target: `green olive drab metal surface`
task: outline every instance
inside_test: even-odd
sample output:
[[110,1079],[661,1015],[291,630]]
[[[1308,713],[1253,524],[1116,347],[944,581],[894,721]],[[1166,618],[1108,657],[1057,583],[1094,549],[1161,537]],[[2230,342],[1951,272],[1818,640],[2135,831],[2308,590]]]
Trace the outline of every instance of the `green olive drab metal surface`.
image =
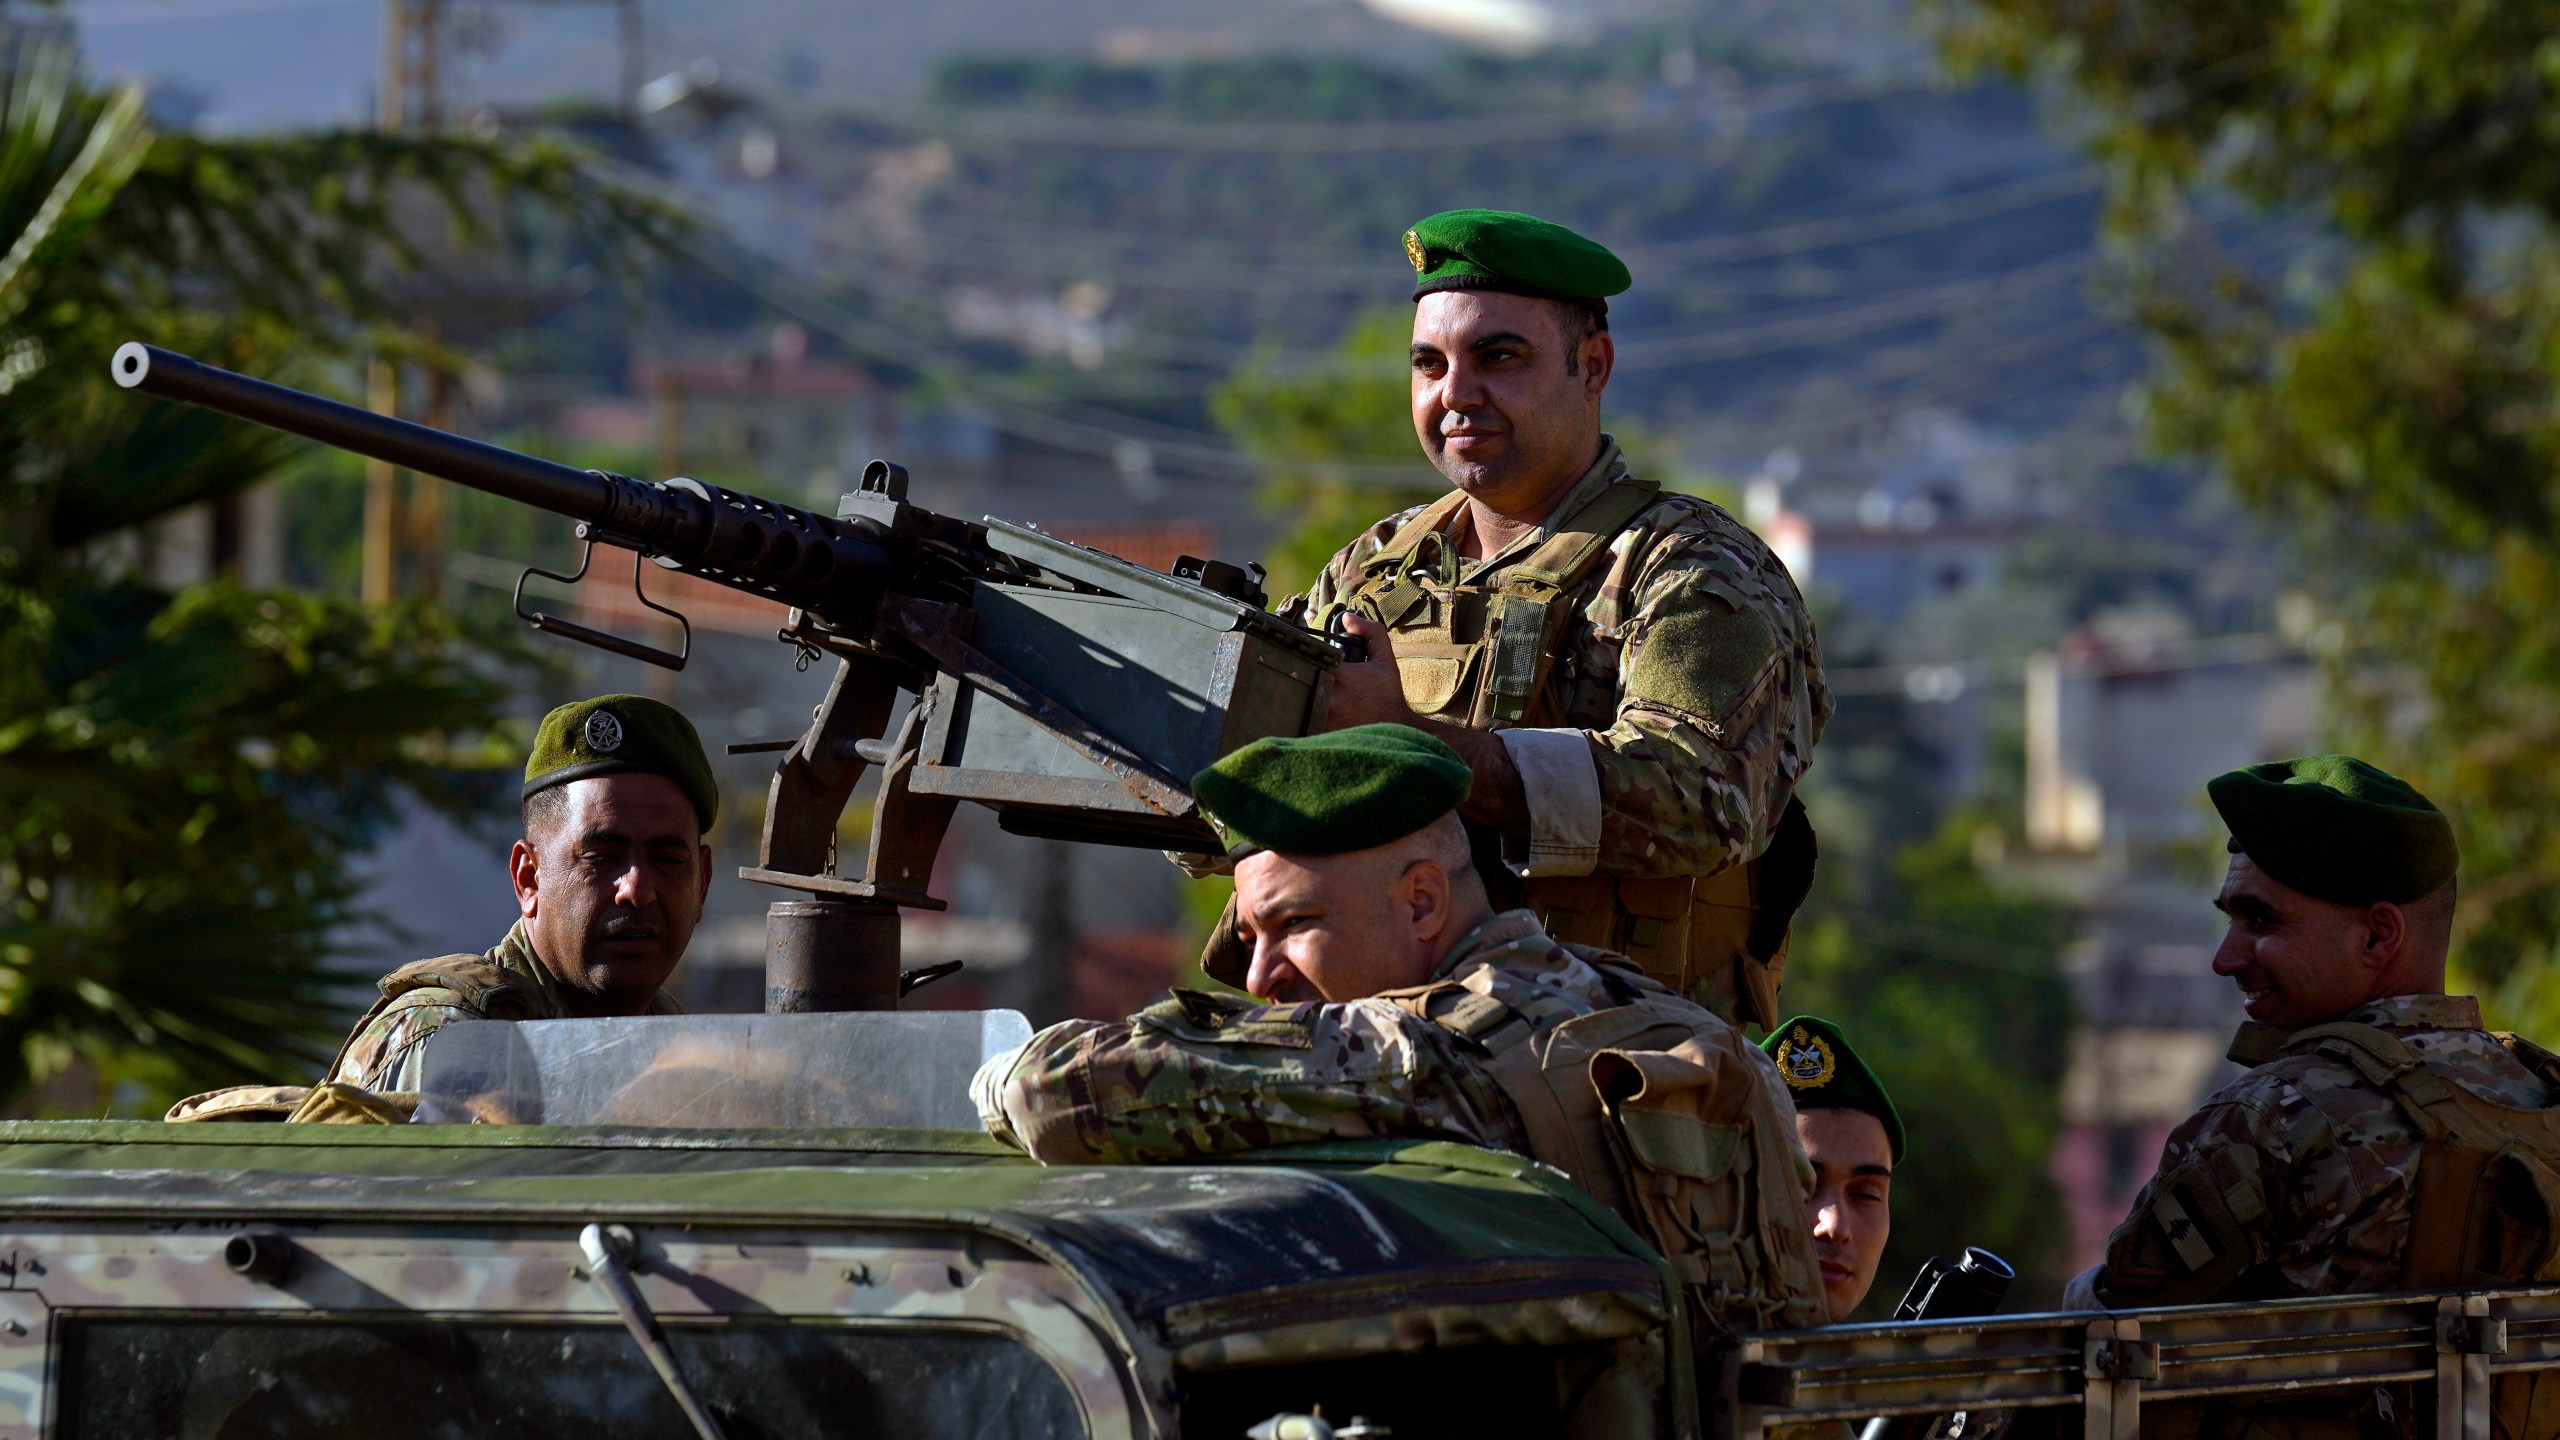
[[[174,1355],[263,1354],[316,1387],[299,1422],[325,1424],[333,1362],[347,1347],[433,1352],[446,1384],[425,1384],[406,1360],[380,1381],[454,1427],[396,1418],[375,1434],[444,1434],[569,1404],[556,1377],[511,1376],[462,1352],[520,1345],[527,1327],[598,1358],[641,1434],[685,1434],[676,1410],[617,1340],[611,1298],[580,1263],[580,1228],[618,1222],[637,1237],[637,1284],[715,1408],[761,1418],[756,1433],[796,1433],[787,1416],[825,1397],[772,1394],[752,1347],[854,1335],[872,1349],[832,1355],[838,1368],[884,1367],[885,1331],[971,1336],[1025,1351],[995,1368],[1046,1396],[990,1430],[955,1400],[894,1434],[1227,1434],[1321,1393],[1294,1394],[1287,1367],[1343,1366],[1422,1352],[1494,1358],[1521,1374],[1524,1352],[1566,1359],[1610,1382],[1586,1391],[1573,1433],[1656,1429],[1679,1386],[1669,1357],[1682,1338],[1657,1259],[1561,1177],[1512,1157],[1446,1144],[1333,1144],[1220,1167],[1039,1168],[965,1132],[215,1125],[19,1122],[0,1126],[0,1230],[8,1288],[0,1291],[0,1436],[98,1433],[117,1416],[245,1415],[272,1401],[251,1361],[154,1380]],[[261,1246],[281,1257],[262,1278],[233,1253]],[[1563,1426],[1550,1379],[1524,1396]],[[256,1433],[325,1433],[288,1422]]]

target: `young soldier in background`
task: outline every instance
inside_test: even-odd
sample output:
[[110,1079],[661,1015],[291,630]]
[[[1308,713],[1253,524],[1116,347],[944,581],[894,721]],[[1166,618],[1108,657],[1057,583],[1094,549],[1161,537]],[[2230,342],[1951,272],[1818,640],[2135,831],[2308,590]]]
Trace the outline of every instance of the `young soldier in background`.
[[1890,1234],[1892,1177],[1905,1149],[1905,1128],[1883,1085],[1834,1023],[1812,1015],[1784,1021],[1761,1043],[1773,1059],[1797,1109],[1797,1131],[1816,1177],[1808,1217],[1833,1321],[1846,1322],[1867,1297],[1875,1281]]

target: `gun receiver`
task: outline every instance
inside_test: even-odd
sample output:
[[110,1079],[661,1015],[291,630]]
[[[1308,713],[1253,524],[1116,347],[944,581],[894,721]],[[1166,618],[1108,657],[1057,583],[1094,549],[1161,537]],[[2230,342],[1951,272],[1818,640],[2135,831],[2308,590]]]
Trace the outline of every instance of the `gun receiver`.
[[[886,1009],[931,976],[898,971],[898,906],[944,909],[927,891],[934,858],[958,802],[990,807],[1006,831],[1048,838],[1191,851],[1220,848],[1189,794],[1188,776],[1231,749],[1267,735],[1299,735],[1321,724],[1342,646],[1264,610],[1260,569],[1185,557],[1171,576],[998,519],[967,523],[908,503],[906,471],[875,459],[832,517],[682,477],[657,483],[566,466],[234,373],[136,341],[116,350],[111,373],[123,388],[216,411],[569,517],[587,551],[609,544],[643,559],[783,604],[790,613],[779,633],[801,663],[832,654],[840,667],[810,726],[776,765],[756,862],[740,875],[806,895],[774,904],[768,918],[767,1010]],[[870,768],[881,770],[869,847],[859,873],[837,874],[836,827],[857,786]],[[630,657],[680,667],[684,657],[523,609],[520,581],[517,612],[540,628]]]

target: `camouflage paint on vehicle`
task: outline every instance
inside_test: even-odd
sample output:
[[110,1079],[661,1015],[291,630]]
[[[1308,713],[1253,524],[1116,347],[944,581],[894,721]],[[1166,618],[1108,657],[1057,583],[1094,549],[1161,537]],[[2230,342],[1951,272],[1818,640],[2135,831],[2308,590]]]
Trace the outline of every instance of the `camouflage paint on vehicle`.
[[[1441,1143],[1332,1145],[1225,1167],[1043,1169],[1012,1159],[981,1135],[908,1131],[647,1131],[534,1127],[312,1127],[18,1122],[0,1125],[0,1437],[46,1435],[62,1376],[61,1316],[459,1317],[615,1325],[610,1299],[588,1276],[575,1237],[588,1221],[620,1221],[640,1237],[640,1292],[676,1337],[723,1321],[997,1331],[1030,1348],[1064,1382],[1091,1436],[1174,1435],[1187,1390],[1253,1367],[1478,1347],[1578,1347],[1614,1357],[1574,1433],[1668,1433],[1685,1339],[1656,1258],[1562,1178],[1519,1159]],[[233,1271],[224,1245],[252,1228],[289,1239],[296,1266],[272,1284]]]

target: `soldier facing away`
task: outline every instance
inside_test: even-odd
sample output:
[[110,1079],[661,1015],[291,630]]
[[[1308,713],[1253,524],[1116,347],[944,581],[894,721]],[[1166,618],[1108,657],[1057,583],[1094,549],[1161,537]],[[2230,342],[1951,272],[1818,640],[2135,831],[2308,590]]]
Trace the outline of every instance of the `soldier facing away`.
[[[1464,815],[1494,837],[1550,934],[1626,953],[1650,974],[1733,1020],[1773,1024],[1786,923],[1811,880],[1814,837],[1792,795],[1832,710],[1813,626],[1792,577],[1762,541],[1720,508],[1632,476],[1599,411],[1615,360],[1606,300],[1631,284],[1626,267],[1604,248],[1558,225],[1508,212],[1461,209],[1423,219],[1404,238],[1415,273],[1411,413],[1424,451],[1454,488],[1443,500],[1384,519],[1337,554],[1311,589],[1283,612],[1365,638],[1371,658],[1337,672],[1327,724],[1401,723],[1425,730],[1463,755],[1476,780]],[[1237,979],[1241,959],[1224,927],[1205,962],[1219,979]]]
[[1803,1213],[1810,1177],[1794,1136],[1794,1113],[1768,1059],[1728,1024],[1608,952],[1556,942],[1528,910],[1492,911],[1456,813],[1474,778],[1455,750],[1406,726],[1374,725],[1245,746],[1194,778],[1195,794],[1232,843],[1239,919],[1250,949],[1249,998],[1184,991],[1122,1022],[1066,1021],[981,1069],[972,1087],[988,1131],[1046,1163],[1182,1161],[1304,1141],[1347,1138],[1435,1138],[1513,1151],[1556,1166],[1655,1240],[1710,1318],[1739,1329],[1818,1324],[1827,1318]]
[[[2560,1059],[2517,1037],[2485,1031],[2476,999],[2443,993],[2456,890],[2457,848],[2446,816],[2408,784],[2352,757],[2329,755],[2258,765],[2215,778],[2207,791],[2231,833],[2229,871],[2215,903],[2231,921],[2213,967],[2240,985],[2249,1017],[2231,1051],[2250,1073],[2212,1096],[2168,1137],[2157,1172],[2109,1241],[2105,1262],[2072,1281],[2065,1302],[2118,1308],[2514,1282],[2537,1277],[2552,1265],[2555,1238],[2546,1217],[2500,1215],[2501,1165],[2560,1161]],[[2275,1436],[2405,1432],[2424,1425],[2404,1392],[2379,1391],[2347,1401],[2211,1412],[2195,1423],[2207,1434],[2243,1434],[2251,1424]],[[2500,1416],[2530,1398],[2530,1378],[2499,1387]],[[2498,1154],[2513,1142],[2535,1159]]]
[[413,962],[379,981],[382,997],[358,1023],[330,1068],[329,1079],[379,1093],[417,1089],[421,1043],[455,1019],[521,1020],[673,1013],[679,1008],[663,990],[698,924],[711,876],[712,851],[702,840],[717,814],[717,783],[694,726],[673,707],[638,695],[605,695],[559,707],[545,717],[528,761],[522,793],[524,832],[509,856],[509,872],[522,917],[492,950]]

